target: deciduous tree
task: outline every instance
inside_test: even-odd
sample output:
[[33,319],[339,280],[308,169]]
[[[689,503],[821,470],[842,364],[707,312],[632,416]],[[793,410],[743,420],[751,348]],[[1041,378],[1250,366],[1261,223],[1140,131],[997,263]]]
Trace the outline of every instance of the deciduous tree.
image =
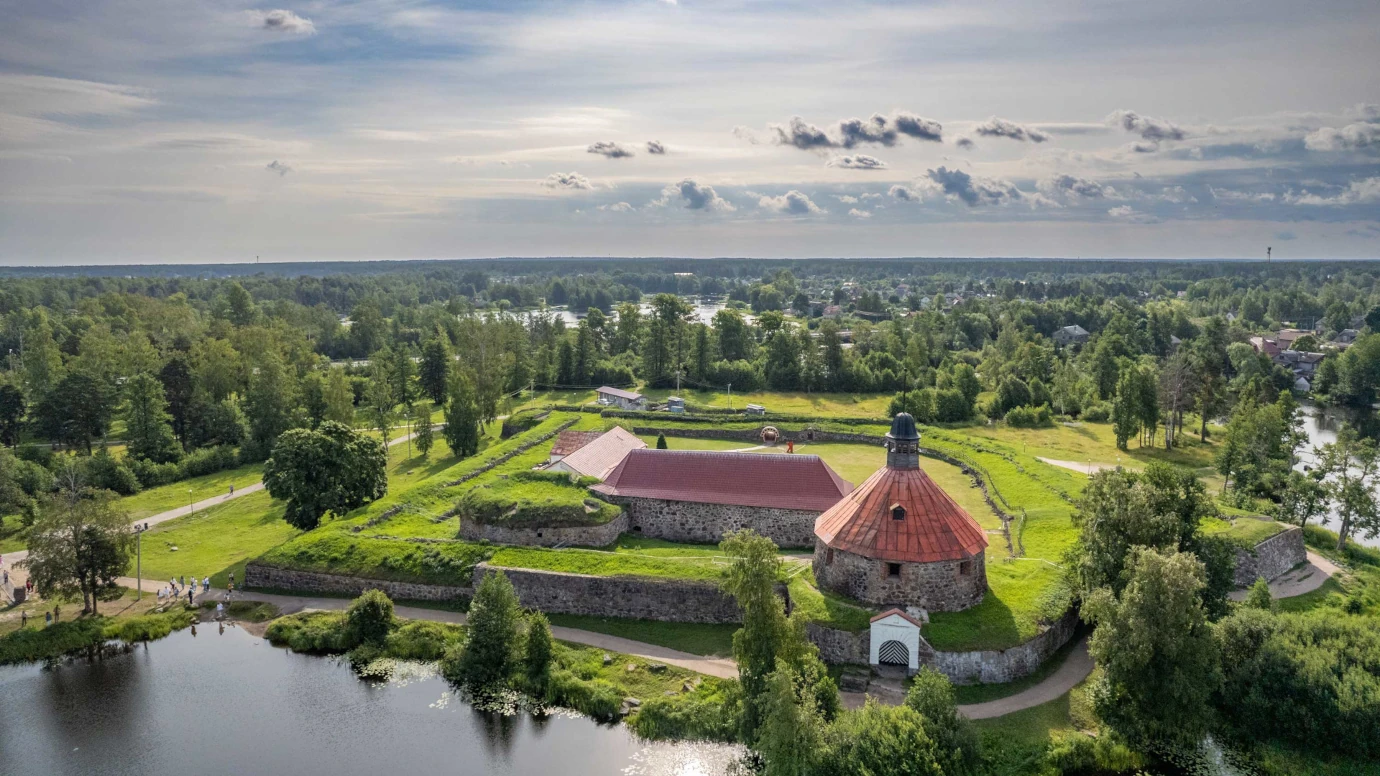
[[128,515],[117,507],[112,494],[99,492],[85,494],[69,489],[61,494],[44,499],[28,538],[29,555],[25,563],[40,595],[47,597],[79,595],[83,598],[83,611],[96,613],[100,593],[114,588],[116,579],[126,572],[133,540]]
[[323,515],[329,513],[339,516],[387,493],[386,452],[381,442],[334,421],[324,421],[318,429],[293,429],[280,436],[264,468],[264,483],[271,496],[287,502],[284,518],[293,526],[303,530],[315,529]]

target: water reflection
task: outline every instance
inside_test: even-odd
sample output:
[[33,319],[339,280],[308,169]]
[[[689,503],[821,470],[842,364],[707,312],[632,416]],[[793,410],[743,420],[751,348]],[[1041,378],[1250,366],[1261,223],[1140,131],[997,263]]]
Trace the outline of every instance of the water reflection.
[[[1321,407],[1310,401],[1303,401],[1300,405],[1302,424],[1307,440],[1298,453],[1299,462],[1293,467],[1300,471],[1309,471],[1319,463],[1314,450],[1328,444],[1336,442],[1338,433],[1342,426],[1349,424],[1357,427],[1363,434],[1375,430],[1365,427],[1376,422],[1375,413],[1366,413],[1344,408],[1330,407]],[[1328,512],[1321,523],[1332,530],[1338,529],[1340,518],[1334,506],[1329,505]],[[1380,547],[1380,537],[1368,539],[1353,535],[1352,540],[1367,546]],[[1376,492],[1380,495],[1380,483],[1376,483]]]
[[507,715],[477,710],[431,672],[400,665],[388,681],[361,681],[342,661],[292,654],[232,626],[221,632],[202,629],[197,637],[184,630],[162,641],[92,662],[72,661],[50,669],[37,665],[0,668],[0,771],[9,776],[36,774],[136,774],[140,776],[263,773],[323,774],[426,772],[454,774],[561,774],[597,776],[626,772],[640,776],[720,776],[736,756],[734,747],[642,743],[621,726],[607,726],[563,712],[537,717],[525,712]]

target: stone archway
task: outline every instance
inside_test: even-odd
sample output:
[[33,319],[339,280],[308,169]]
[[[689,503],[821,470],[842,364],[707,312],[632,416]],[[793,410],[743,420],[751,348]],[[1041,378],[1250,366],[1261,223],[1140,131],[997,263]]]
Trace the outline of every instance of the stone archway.
[[905,667],[910,667],[910,654],[907,645],[898,640],[887,640],[880,645],[878,655],[878,664],[883,665],[893,665]]

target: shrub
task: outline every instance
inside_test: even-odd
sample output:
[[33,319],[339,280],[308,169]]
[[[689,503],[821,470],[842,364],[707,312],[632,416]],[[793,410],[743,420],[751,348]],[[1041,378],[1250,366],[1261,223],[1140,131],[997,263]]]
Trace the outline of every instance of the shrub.
[[1009,426],[1019,428],[1026,428],[1045,427],[1053,425],[1052,420],[1052,413],[1047,405],[1042,405],[1037,408],[1021,406],[1010,409],[1005,416],[1005,421]]
[[1089,422],[1105,422],[1110,419],[1112,412],[1112,407],[1110,403],[1106,402],[1098,402],[1084,409],[1080,416],[1081,420]]
[[528,619],[527,635],[523,659],[523,669],[529,680],[540,683],[544,682],[550,670],[552,655],[552,637],[549,622],[542,612],[534,612]]
[[132,471],[142,487],[146,489],[172,483],[180,478],[180,469],[176,463],[155,463],[147,459],[126,457],[124,464]]
[[87,460],[85,468],[87,479],[91,486],[112,491],[121,495],[131,495],[138,492],[141,488],[139,481],[131,470],[113,457],[106,448],[101,448]]
[[518,640],[521,611],[512,584],[501,571],[486,576],[478,586],[467,617],[468,637],[462,647],[449,650],[442,662],[442,673],[449,679],[476,688],[502,683],[510,677],[514,668],[515,648]]
[[463,634],[461,626],[420,620],[405,621],[388,635],[385,644],[384,651],[390,656],[400,659],[431,661],[441,660],[448,649],[460,642]]
[[152,641],[165,637],[174,631],[192,625],[194,617],[192,611],[184,608],[178,608],[165,613],[144,615],[116,621],[103,628],[103,636],[108,639],[118,639],[128,642]]
[[183,479],[211,474],[238,466],[239,462],[235,449],[227,445],[197,449],[184,457],[178,465],[179,477]]
[[616,686],[604,679],[583,680],[566,670],[559,669],[552,672],[547,680],[544,698],[547,703],[572,709],[601,722],[612,722],[618,718],[623,697]]
[[1104,731],[1097,739],[1082,733],[1057,734],[1052,736],[1049,747],[1045,752],[1043,774],[1054,776],[1073,776],[1083,774],[1117,774],[1134,772],[1143,766],[1143,759],[1133,751],[1111,731]]
[[946,676],[927,666],[916,675],[906,695],[905,704],[925,718],[925,732],[935,741],[938,759],[946,776],[959,776],[976,772],[981,759],[980,744],[977,734],[969,721],[958,713],[952,684]]
[[735,742],[741,728],[742,708],[741,686],[735,681],[705,681],[691,693],[648,699],[626,722],[629,728],[640,737],[651,740],[699,740],[725,742]]
[[105,637],[102,620],[93,618],[57,623],[44,628],[23,628],[0,637],[0,665],[46,660],[102,643]]
[[354,600],[347,611],[345,633],[346,643],[353,645],[362,644],[383,644],[393,626],[394,606],[392,600],[380,590],[366,590],[363,594]]

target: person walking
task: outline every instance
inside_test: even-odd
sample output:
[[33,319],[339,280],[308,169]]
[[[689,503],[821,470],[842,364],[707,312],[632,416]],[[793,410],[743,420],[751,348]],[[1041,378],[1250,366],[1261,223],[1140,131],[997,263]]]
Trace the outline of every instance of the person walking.
[[203,578],[203,593],[209,592],[210,586],[210,581],[208,576]]
[[52,612],[45,610],[45,627],[51,626],[53,619]]
[[188,588],[187,594],[188,596],[188,606],[194,606],[194,597],[195,591],[193,586],[192,588]]
[[28,616],[27,611],[21,611],[21,628],[27,627],[27,622]]

